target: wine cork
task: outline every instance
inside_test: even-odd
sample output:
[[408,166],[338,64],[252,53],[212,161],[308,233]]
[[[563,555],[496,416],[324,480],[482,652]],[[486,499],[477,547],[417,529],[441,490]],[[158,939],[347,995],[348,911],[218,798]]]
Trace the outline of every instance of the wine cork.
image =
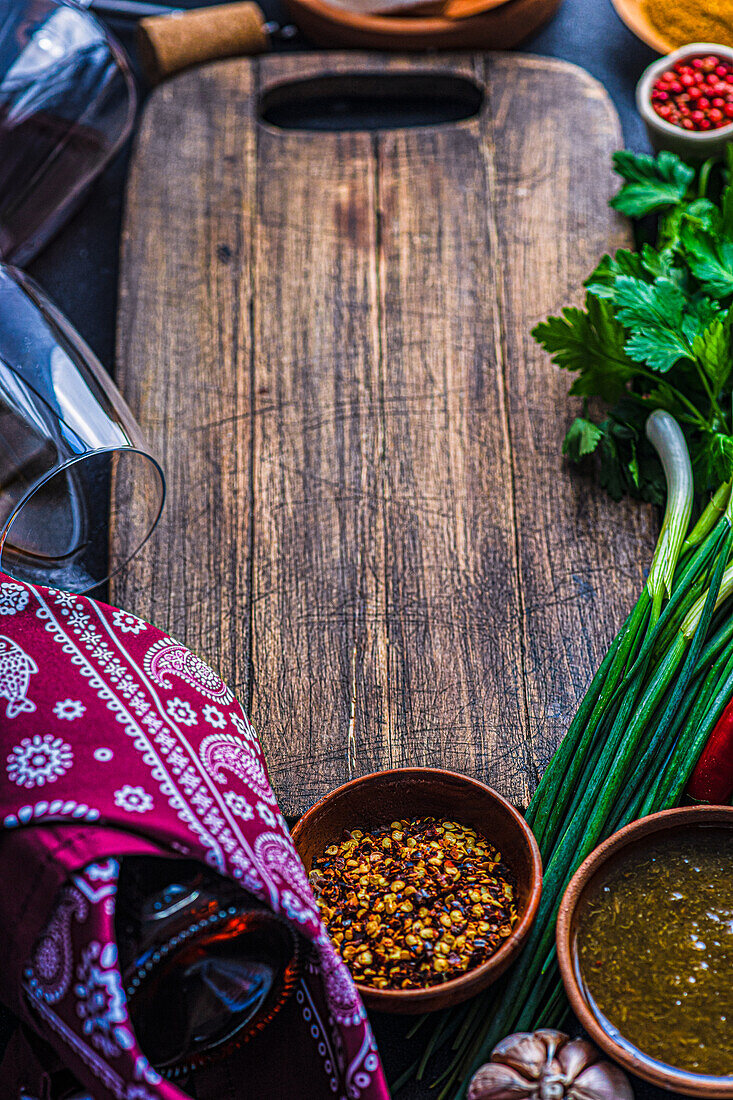
[[204,62],[227,57],[258,54],[268,50],[269,44],[263,12],[254,2],[236,2],[141,19],[138,28],[137,42],[141,64],[146,77],[151,84],[156,84],[176,72]]

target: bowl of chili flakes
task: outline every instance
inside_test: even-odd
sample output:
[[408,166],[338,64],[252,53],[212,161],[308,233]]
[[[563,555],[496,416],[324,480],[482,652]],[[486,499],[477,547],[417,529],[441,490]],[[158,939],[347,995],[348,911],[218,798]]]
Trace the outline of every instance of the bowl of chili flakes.
[[542,874],[540,854],[530,829],[518,811],[484,783],[460,774],[432,768],[400,768],[363,776],[336,789],[311,808],[294,827],[293,840],[308,873],[329,935],[352,973],[367,1008],[403,1014],[424,1013],[458,1004],[492,984],[517,956],[532,925],[541,894]]

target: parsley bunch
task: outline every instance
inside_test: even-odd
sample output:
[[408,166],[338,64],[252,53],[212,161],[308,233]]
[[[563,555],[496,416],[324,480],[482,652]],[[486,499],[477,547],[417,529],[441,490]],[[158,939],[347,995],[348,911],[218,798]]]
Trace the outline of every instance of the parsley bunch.
[[[656,157],[623,151],[614,154],[614,169],[625,181],[610,206],[635,220],[658,214],[656,245],[644,244],[639,253],[621,249],[613,256],[605,255],[586,282],[585,309],[569,308],[537,325],[532,333],[558,366],[577,374],[569,392],[584,398],[583,415],[574,420],[565,438],[562,451],[575,463],[592,454],[598,455],[601,483],[615,500],[627,493],[662,505],[665,498],[665,480],[657,456],[643,433],[646,420],[654,409],[668,410],[682,426],[692,460],[697,494],[701,497],[733,476],[733,355],[730,336],[733,323],[733,145],[722,166],[709,161],[696,170],[671,153],[663,152]],[[604,419],[592,416],[587,403],[597,397],[609,408]]]

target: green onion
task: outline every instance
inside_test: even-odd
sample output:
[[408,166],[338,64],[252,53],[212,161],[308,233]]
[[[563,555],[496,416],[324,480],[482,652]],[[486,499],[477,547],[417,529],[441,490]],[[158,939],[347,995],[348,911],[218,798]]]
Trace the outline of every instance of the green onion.
[[720,486],[713,496],[692,530],[687,536],[683,545],[683,551],[693,548],[703,541],[725,511],[731,495],[732,480],[728,480]]
[[[559,984],[554,945],[554,924],[562,895],[575,870],[599,842],[636,815],[669,805],[679,796],[712,727],[733,692],[733,624],[716,618],[717,611],[733,592],[733,536],[730,488],[723,485],[685,541],[692,506],[693,484],[687,448],[678,425],[668,413],[656,412],[649,418],[646,434],[660,455],[668,488],[667,507],[646,585],[636,605],[610,647],[562,743],[541,780],[527,812],[545,861],[544,886],[536,920],[520,958],[501,984],[468,1005],[458,1024],[450,1028],[455,1056],[439,1083],[445,1085],[439,1097],[464,1096],[469,1075],[488,1057],[495,1043],[509,1032],[559,1024],[568,1010]],[[440,1019],[420,1071],[443,1041],[445,1021]]]
[[647,585],[653,600],[654,607],[659,609],[653,621],[657,619],[664,598],[671,594],[673,577],[692,511],[694,484],[689,456],[683,433],[672,416],[662,410],[657,410],[651,414],[646,423],[646,435],[660,456],[667,485],[667,500],[664,519],[650,569]]

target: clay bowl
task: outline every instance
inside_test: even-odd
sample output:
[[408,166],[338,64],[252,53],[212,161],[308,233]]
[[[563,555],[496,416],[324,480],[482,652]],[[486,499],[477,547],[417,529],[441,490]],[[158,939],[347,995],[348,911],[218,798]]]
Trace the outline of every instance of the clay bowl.
[[664,811],[641,819],[623,828],[598,847],[580,867],[570,882],[560,905],[556,930],[557,955],[562,978],[573,1011],[594,1042],[627,1071],[666,1090],[711,1100],[715,1098],[733,1098],[733,1077],[713,1077],[693,1074],[662,1065],[636,1051],[620,1044],[603,1029],[589,1005],[579,981],[574,948],[578,919],[587,891],[594,885],[599,884],[612,869],[617,858],[635,847],[643,849],[649,839],[667,831],[684,830],[688,837],[691,829],[707,826],[733,828],[733,807],[715,806],[697,806]]
[[675,44],[664,37],[650,22],[645,12],[643,0],[611,0],[614,9],[624,24],[642,41],[660,54],[667,54],[675,48]]
[[355,828],[374,828],[399,819],[427,816],[452,820],[475,829],[497,847],[516,877],[519,919],[510,936],[488,961],[458,977],[428,988],[415,990],[379,990],[363,985],[357,986],[367,1008],[391,1013],[416,1014],[456,1005],[484,989],[497,979],[517,955],[532,925],[541,894],[542,872],[540,854],[532,833],[522,817],[506,800],[481,782],[456,773],[431,768],[404,768],[375,773],[354,780],[338,788],[315,805],[302,817],[293,830],[292,838],[307,871],[329,845],[342,839],[345,830]]
[[413,16],[366,15],[347,11],[330,5],[322,0],[285,0],[292,19],[309,39],[318,46],[408,51],[438,49],[511,49],[549,19],[559,6],[560,0],[508,0],[485,12],[463,19],[452,19],[437,15]]

